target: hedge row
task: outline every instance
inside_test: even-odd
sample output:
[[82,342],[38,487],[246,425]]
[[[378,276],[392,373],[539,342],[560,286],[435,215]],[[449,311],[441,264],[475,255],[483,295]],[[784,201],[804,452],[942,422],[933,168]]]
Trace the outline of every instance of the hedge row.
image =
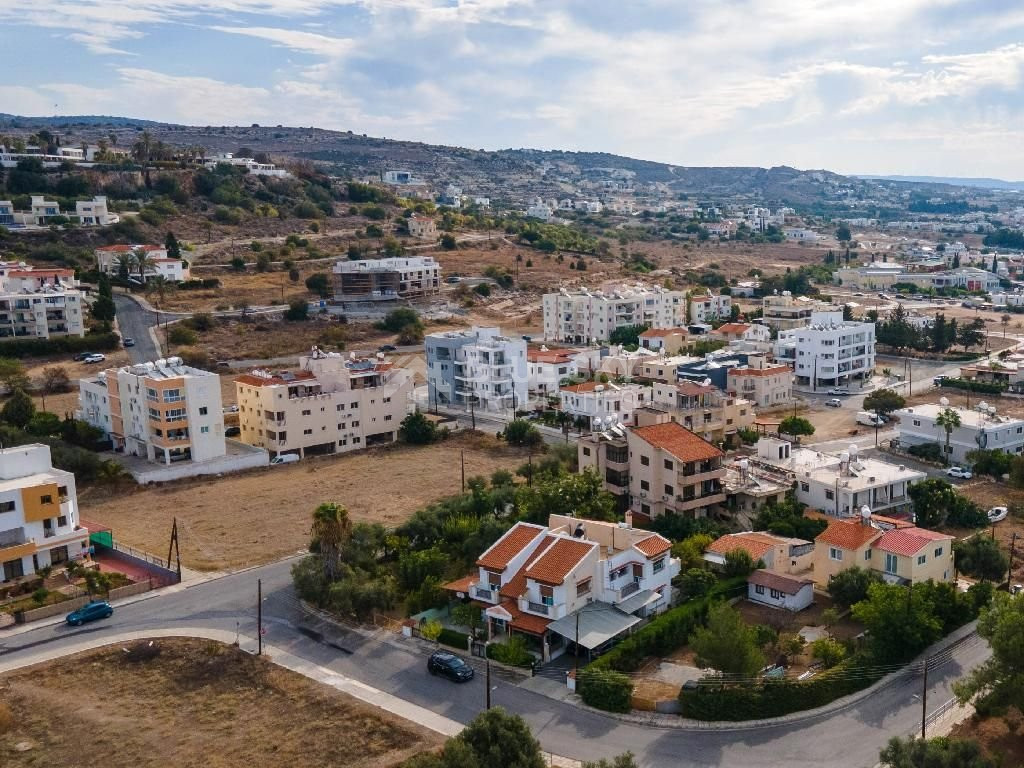
[[577,673],[577,691],[585,704],[609,712],[630,712],[633,686],[632,680],[625,674],[605,669],[595,669],[593,664]]
[[82,337],[70,336],[47,339],[29,338],[8,338],[0,340],[0,357],[20,358],[52,355],[63,353],[92,352],[103,352],[117,349],[121,338],[115,333],[88,334]]
[[953,388],[977,393],[997,395],[1002,393],[1007,389],[1006,385],[960,378],[948,378],[940,380],[940,386],[944,388]]
[[194,279],[182,282],[178,284],[178,288],[182,290],[215,289],[220,287],[220,280],[216,278],[208,278],[204,279]]
[[864,689],[880,679],[880,674],[857,670],[864,662],[864,658],[855,655],[828,671],[806,681],[786,680],[767,680],[759,684],[742,683],[717,685],[704,683],[692,690],[681,690],[679,698],[683,717],[706,721],[739,721],[777,717],[826,705],[840,698]]
[[468,650],[468,643],[469,635],[465,633],[460,632],[444,627],[441,631],[438,637],[438,642],[463,651]]

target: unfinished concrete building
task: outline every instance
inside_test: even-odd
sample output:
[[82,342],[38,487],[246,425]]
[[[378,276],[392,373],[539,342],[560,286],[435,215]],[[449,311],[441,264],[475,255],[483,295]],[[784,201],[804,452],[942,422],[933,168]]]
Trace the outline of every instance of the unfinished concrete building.
[[334,296],[337,301],[385,301],[418,298],[440,294],[440,265],[433,257],[423,256],[336,262],[333,271]]

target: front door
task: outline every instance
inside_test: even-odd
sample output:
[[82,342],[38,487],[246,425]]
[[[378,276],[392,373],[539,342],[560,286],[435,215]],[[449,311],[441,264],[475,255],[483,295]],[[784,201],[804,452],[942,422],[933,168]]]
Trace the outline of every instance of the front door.
[[22,560],[20,558],[14,560],[8,561],[3,564],[4,576],[5,580],[12,580],[24,576],[24,569]]

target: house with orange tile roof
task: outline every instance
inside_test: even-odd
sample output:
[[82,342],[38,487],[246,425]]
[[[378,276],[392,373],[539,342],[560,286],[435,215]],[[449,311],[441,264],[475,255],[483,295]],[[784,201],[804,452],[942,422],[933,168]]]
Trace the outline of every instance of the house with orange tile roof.
[[641,347],[667,355],[677,355],[686,347],[688,340],[688,332],[686,328],[679,327],[677,328],[651,328],[639,334],[639,342]]
[[781,363],[769,363],[764,356],[750,355],[746,365],[730,368],[727,373],[728,390],[732,395],[746,399],[754,403],[757,407],[766,408],[785,406],[792,402],[793,371],[788,365]]
[[754,563],[763,562],[765,569],[777,574],[799,574],[809,571],[813,563],[814,543],[805,540],[780,536],[766,532],[748,532],[727,534],[714,541],[705,552],[704,559],[714,566],[721,566],[725,564],[728,553],[738,549],[746,551]]
[[528,384],[528,393],[542,395],[556,395],[562,383],[579,374],[579,366],[576,351],[569,349],[549,349],[545,346],[528,348],[526,353]]
[[[189,261],[181,258],[170,258],[165,246],[146,244],[116,244],[96,248],[94,254],[98,270],[112,276],[119,274],[123,268],[128,274],[130,279],[143,282],[147,279],[159,276],[169,281],[182,282],[191,278]],[[144,255],[144,276],[139,276],[138,254]]]
[[[679,572],[679,561],[671,556],[671,541],[659,535],[623,524],[551,515],[547,527],[520,521],[477,559],[477,573],[444,586],[453,595],[479,603],[484,609],[490,638],[499,640],[513,633],[526,635],[534,650],[547,660],[563,653],[575,639],[576,614],[581,611],[581,622],[587,630],[579,644],[590,652],[610,643],[648,616],[666,610],[672,600],[671,581]],[[598,612],[604,617],[602,623],[595,619]],[[605,630],[594,627],[599,622]]]
[[255,370],[235,378],[241,442],[267,449],[272,456],[341,453],[397,442],[400,424],[409,410],[412,388],[412,375],[406,369],[397,367],[382,355],[372,358],[344,357],[337,353],[326,353],[315,346],[309,355],[301,358],[298,371]]
[[939,582],[949,582],[955,574],[952,548],[954,537],[914,526],[892,527],[874,520],[869,511],[856,519],[831,521],[827,529],[815,539],[814,580],[819,587],[826,587],[831,576],[848,568],[857,566],[877,571],[886,582],[906,584],[919,583],[930,579]]
[[709,441],[724,442],[734,439],[738,430],[752,427],[755,417],[753,402],[727,393],[710,383],[685,380],[680,382],[673,379],[667,382],[654,381],[651,391],[652,404],[668,412],[670,420],[675,421]]
[[585,423],[589,429],[600,429],[613,424],[627,422],[635,409],[644,405],[650,394],[650,388],[639,384],[619,384],[590,381],[560,387],[559,394],[561,411],[570,415],[579,423]]

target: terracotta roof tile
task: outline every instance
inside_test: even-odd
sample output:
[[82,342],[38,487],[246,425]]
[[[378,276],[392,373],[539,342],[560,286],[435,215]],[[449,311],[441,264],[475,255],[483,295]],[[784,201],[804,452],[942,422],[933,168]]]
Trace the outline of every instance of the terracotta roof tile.
[[741,377],[764,377],[788,373],[792,373],[792,370],[786,365],[778,365],[767,368],[761,369],[742,367],[729,369],[727,375]]
[[597,387],[602,386],[607,389],[609,385],[603,385],[599,382],[589,381],[560,387],[561,391],[576,393],[586,393],[595,391]]
[[501,606],[512,616],[511,627],[514,629],[536,635],[543,635],[552,620],[525,613],[520,610],[514,601],[502,601]]
[[671,541],[658,534],[654,534],[634,544],[634,547],[648,557],[654,557],[663,553],[671,549]]
[[676,386],[676,390],[681,394],[688,396],[699,396],[705,394],[709,394],[715,391],[715,387],[708,385],[699,384],[689,380],[679,382]]
[[526,570],[526,578],[551,585],[561,585],[569,573],[585,556],[598,546],[594,542],[582,541],[566,537],[559,537],[553,543],[544,550],[538,549],[541,554],[535,558]]
[[[513,577],[499,589],[499,595],[504,598],[517,599],[526,592],[527,582],[526,572],[530,562],[528,560]],[[540,552],[555,541],[556,537],[551,535],[546,535],[542,540],[535,551]]]
[[687,335],[688,333],[687,329],[683,328],[673,328],[655,329],[651,328],[639,334],[639,338],[650,338],[663,337],[675,335]]
[[543,532],[543,528],[530,524],[520,522],[503,535],[495,544],[481,555],[477,562],[478,566],[494,571],[503,571],[513,557],[519,553]]
[[858,521],[833,520],[823,532],[816,537],[815,541],[831,545],[845,550],[856,550],[882,536],[882,531]]
[[236,377],[234,381],[253,386],[275,386],[286,385],[306,381],[315,380],[316,376],[312,371],[292,371],[290,380],[278,375],[274,375],[267,377],[248,374],[243,374]]
[[544,350],[528,349],[527,354],[527,360],[531,362],[548,363],[556,364],[561,363],[568,363],[572,361],[572,355],[567,352],[559,350]]
[[748,579],[748,583],[777,590],[788,595],[796,595],[804,586],[814,583],[809,580],[796,578],[774,573],[764,569],[758,569],[753,572]]
[[939,540],[950,540],[954,537],[918,528],[903,528],[886,531],[873,546],[884,551],[906,556],[912,556]]
[[478,580],[478,574],[475,573],[445,584],[441,588],[447,591],[469,594],[469,586]]
[[740,549],[747,551],[755,562],[762,558],[765,554],[773,549],[773,544],[748,534],[728,534],[721,537],[710,545],[706,551],[723,556],[732,551]]
[[681,462],[692,462],[715,458],[723,456],[723,452],[712,444],[704,440],[675,422],[658,424],[635,428],[631,430],[632,434],[654,446],[668,452]]
[[720,334],[734,333],[735,334],[741,334],[748,330],[751,326],[750,324],[742,323],[725,323],[715,330]]

